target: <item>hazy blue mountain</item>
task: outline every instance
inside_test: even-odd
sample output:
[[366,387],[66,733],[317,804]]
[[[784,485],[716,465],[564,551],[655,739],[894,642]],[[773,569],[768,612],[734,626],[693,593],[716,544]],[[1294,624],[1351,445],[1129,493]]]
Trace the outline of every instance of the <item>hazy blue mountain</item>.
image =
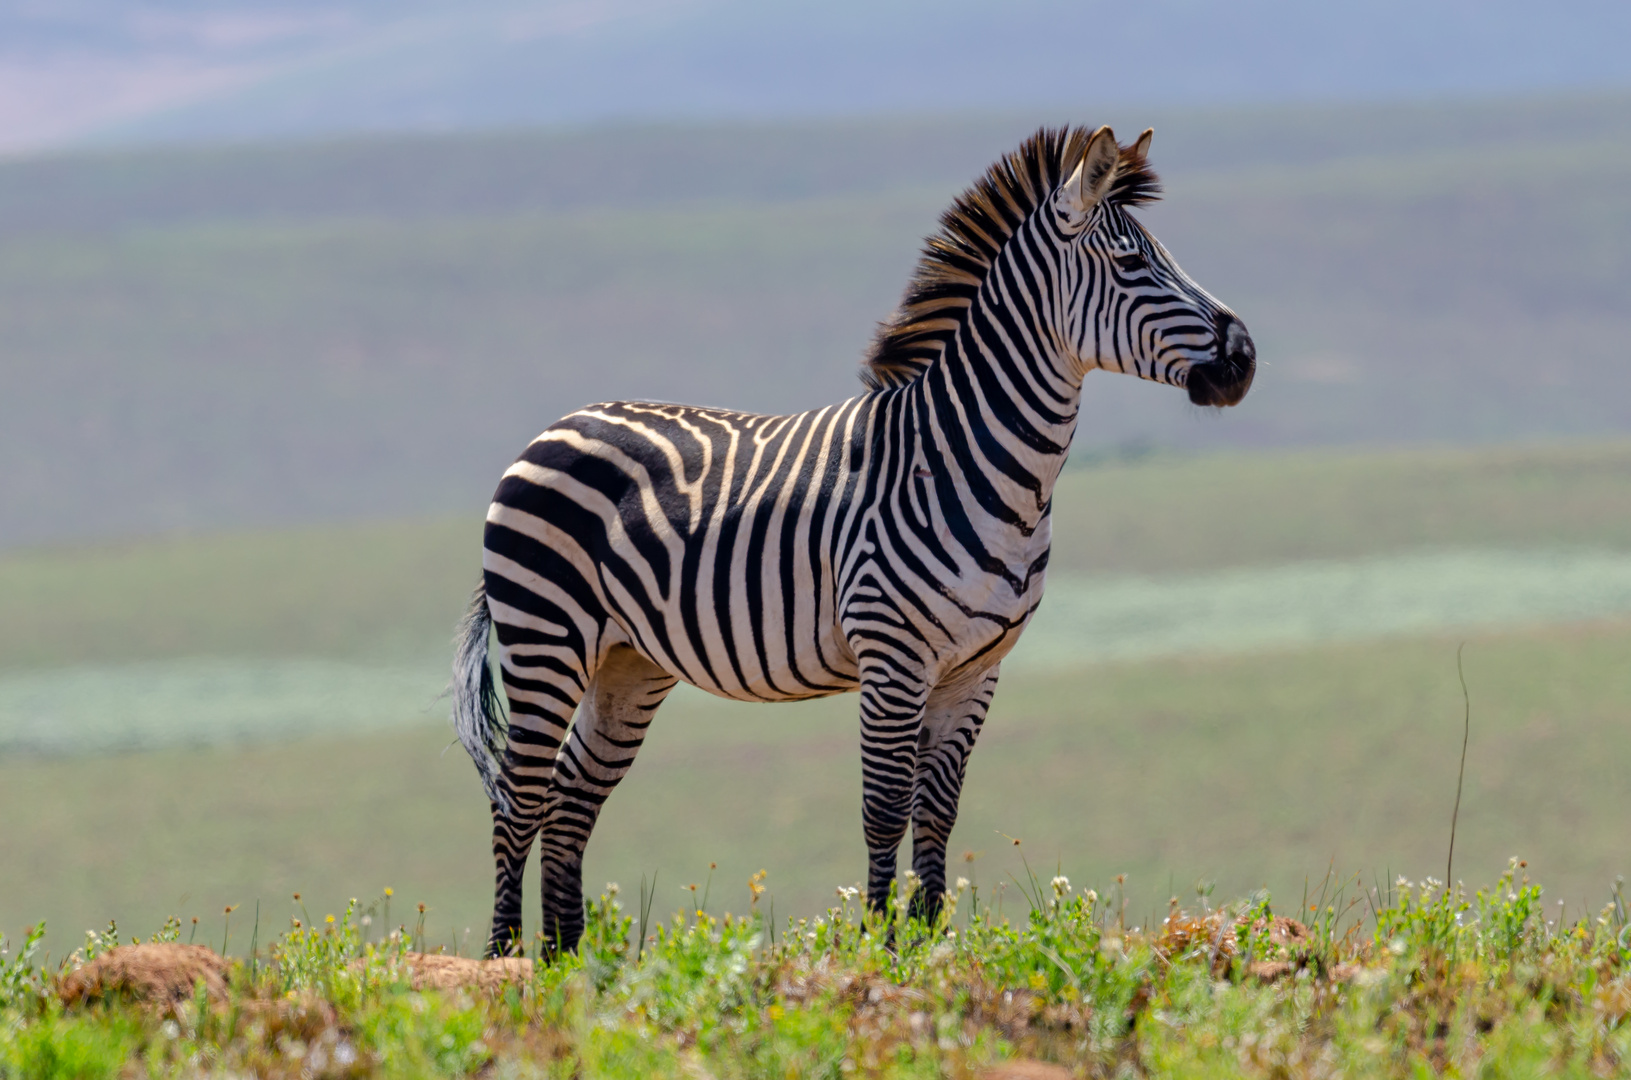
[[52,6],[14,2],[0,7],[0,120],[10,124],[0,143],[55,142],[87,134],[119,139],[240,138],[362,130],[437,129],[636,120],[807,116],[1142,103],[1174,105],[1486,94],[1631,85],[1631,6],[1617,0],[1373,0],[1317,4],[1299,0],[1140,0],[1010,0],[1000,5],[962,0],[800,0],[770,4],[745,0],[627,0],[431,3],[161,0],[142,4],[81,0]]

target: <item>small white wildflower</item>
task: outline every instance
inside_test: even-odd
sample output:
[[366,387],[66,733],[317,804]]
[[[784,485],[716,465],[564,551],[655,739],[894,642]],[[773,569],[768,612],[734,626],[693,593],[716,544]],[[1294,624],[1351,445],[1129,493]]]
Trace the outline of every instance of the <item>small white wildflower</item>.
[[1091,905],[1097,902],[1099,898],[1095,890],[1089,889],[1082,895],[1089,905]]
[[615,882],[608,882],[605,888],[605,892],[610,896],[614,897],[618,895],[620,891],[620,886]]
[[1060,896],[1071,891],[1071,885],[1067,876],[1060,875],[1052,879],[1051,886],[1056,896]]
[[166,1020],[161,1026],[161,1031],[165,1038],[173,1040],[180,1036],[180,1029],[177,1023],[173,1020]]
[[971,884],[968,878],[964,877],[957,877],[955,885],[956,889],[960,893],[969,889]]

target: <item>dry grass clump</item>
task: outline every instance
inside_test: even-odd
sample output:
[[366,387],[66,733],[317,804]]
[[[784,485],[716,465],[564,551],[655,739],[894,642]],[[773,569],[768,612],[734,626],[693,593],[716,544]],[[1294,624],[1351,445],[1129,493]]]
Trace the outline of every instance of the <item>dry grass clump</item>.
[[404,959],[411,973],[410,983],[413,990],[441,990],[470,989],[494,994],[509,986],[525,986],[531,982],[533,975],[533,961],[527,958],[503,958],[482,960],[437,954],[409,953]]
[[228,961],[208,947],[173,943],[150,943],[120,946],[98,956],[62,977],[57,986],[57,995],[65,1005],[71,1005],[122,996],[160,1004],[168,1004],[192,998],[201,982],[210,998],[220,1000],[227,996]]
[[[1292,975],[1316,959],[1316,944],[1307,926],[1298,920],[1280,916],[1233,916],[1221,911],[1198,917],[1174,910],[1164,921],[1153,946],[1157,954],[1170,961],[1198,949],[1209,951],[1213,973],[1219,977],[1225,975],[1241,950],[1241,938],[1250,936],[1252,945],[1243,970],[1247,976],[1263,981],[1272,981]],[[1334,964],[1326,974],[1333,981],[1346,981],[1359,971],[1358,963]]]

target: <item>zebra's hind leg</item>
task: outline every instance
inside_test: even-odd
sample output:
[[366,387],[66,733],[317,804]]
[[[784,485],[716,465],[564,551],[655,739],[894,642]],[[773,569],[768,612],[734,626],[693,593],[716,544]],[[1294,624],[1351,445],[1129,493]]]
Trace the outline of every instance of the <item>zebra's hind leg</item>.
[[632,765],[657,709],[678,680],[630,647],[621,645],[611,650],[594,675],[556,766],[545,811],[540,843],[543,878],[543,926],[545,955],[574,951],[586,925],[581,873],[583,854],[603,804]]
[[519,642],[504,640],[511,628],[499,625],[500,645],[517,646],[506,650],[501,676],[510,711],[507,742],[498,783],[511,804],[507,815],[497,803],[492,803],[495,892],[494,909],[486,955],[492,957],[523,953],[522,930],[523,876],[530,853],[542,821],[560,747],[588,680],[582,659],[556,649],[534,654],[524,651]]
[[997,666],[972,681],[935,690],[926,707],[918,742],[912,794],[913,868],[921,884],[912,901],[911,914],[929,923],[938,917],[946,890],[946,847],[957,816],[966,767],[993,698],[998,677]]

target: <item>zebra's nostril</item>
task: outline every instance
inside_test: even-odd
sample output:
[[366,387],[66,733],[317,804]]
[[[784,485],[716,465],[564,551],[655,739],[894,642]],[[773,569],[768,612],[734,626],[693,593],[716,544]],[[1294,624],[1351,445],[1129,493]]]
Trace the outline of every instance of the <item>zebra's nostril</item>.
[[1250,388],[1255,372],[1255,345],[1243,324],[1232,315],[1224,314],[1218,317],[1215,360],[1197,365],[1190,370],[1188,389],[1192,403],[1205,406],[1231,406],[1237,404]]
[[1251,369],[1255,363],[1255,345],[1243,324],[1237,319],[1231,316],[1222,316],[1220,320],[1218,339],[1218,359],[1223,361],[1231,367],[1243,373]]

